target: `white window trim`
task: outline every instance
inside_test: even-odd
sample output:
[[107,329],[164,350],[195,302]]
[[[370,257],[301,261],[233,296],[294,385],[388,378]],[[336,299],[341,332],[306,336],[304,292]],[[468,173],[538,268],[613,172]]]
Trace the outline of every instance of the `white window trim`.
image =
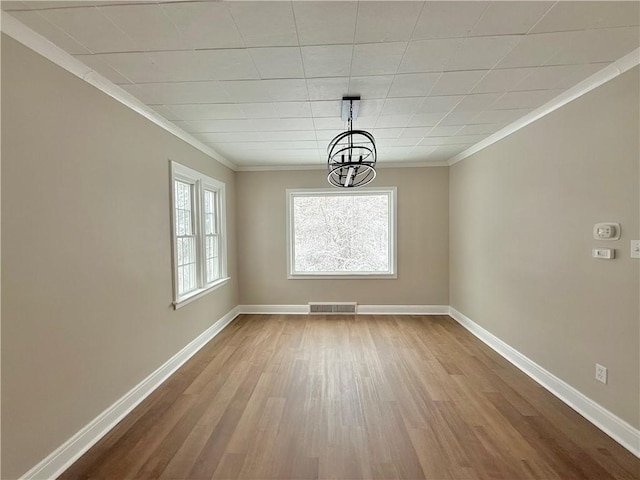
[[[340,190],[331,188],[286,189],[286,205],[287,271],[287,279],[393,279],[397,278],[397,187],[364,187],[360,188]],[[389,240],[389,272],[382,273],[378,272],[309,272],[299,273],[294,271],[294,260],[295,256],[294,245],[294,232],[293,197],[304,196],[316,196],[319,194],[324,195],[328,194],[337,195],[351,195],[358,196],[376,194],[386,194],[389,198],[389,228],[391,233]]]
[[[170,189],[170,210],[172,253],[173,307],[177,309],[207,294],[228,283],[230,279],[227,275],[227,243],[226,220],[226,185],[222,182],[214,179],[197,171],[176,162],[170,161],[171,182]],[[175,180],[180,180],[194,184],[194,206],[195,212],[194,227],[196,234],[197,281],[199,288],[178,297],[178,280],[175,215]],[[217,192],[218,203],[217,207],[219,235],[221,278],[207,284],[206,277],[204,251],[205,236],[203,232],[204,222],[204,190],[213,190]]]

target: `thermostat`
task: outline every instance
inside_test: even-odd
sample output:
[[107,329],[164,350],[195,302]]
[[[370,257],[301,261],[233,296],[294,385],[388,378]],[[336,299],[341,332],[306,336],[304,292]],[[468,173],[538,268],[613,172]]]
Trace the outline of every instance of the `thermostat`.
[[598,223],[594,225],[593,231],[593,235],[594,239],[601,240],[616,240],[620,238],[620,224],[616,223]]

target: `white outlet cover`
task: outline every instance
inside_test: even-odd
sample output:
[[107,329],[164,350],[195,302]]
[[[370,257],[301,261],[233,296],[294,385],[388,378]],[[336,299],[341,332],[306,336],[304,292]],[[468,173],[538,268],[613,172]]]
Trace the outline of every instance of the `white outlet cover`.
[[595,376],[596,380],[600,381],[602,383],[606,384],[607,382],[607,368],[599,364],[596,364]]

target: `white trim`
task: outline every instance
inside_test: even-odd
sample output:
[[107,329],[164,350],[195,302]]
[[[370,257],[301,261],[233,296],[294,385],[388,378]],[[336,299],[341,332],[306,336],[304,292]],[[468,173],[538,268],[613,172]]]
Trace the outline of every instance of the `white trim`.
[[236,318],[239,313],[239,308],[235,307],[188,344],[166,362],[94,419],[20,478],[24,480],[50,478],[56,478],[105,435],[121,420],[157,388],[172,374]]
[[640,458],[640,431],[625,421],[618,417],[536,363],[452,307],[449,307],[449,315],[471,333],[569,406],[636,456]]
[[240,314],[309,314],[309,305],[239,305],[238,310]]
[[491,135],[450,159],[448,165],[450,166],[486,148],[567,104],[572,101],[584,95],[605,83],[613,79],[632,68],[640,64],[640,47],[602,69],[543,105]]
[[1,31],[52,62],[90,84],[96,88],[144,117],[153,123],[179,138],[225,166],[235,171],[238,167],[213,149],[163,117],[132,95],[54,44],[47,39],[26,26],[5,11],[2,11]]
[[358,305],[357,314],[381,315],[448,315],[449,311],[448,305]]
[[179,301],[174,301],[172,304],[176,310],[210,293],[220,287],[226,285],[229,281],[231,277],[226,277],[219,279],[203,288],[190,293],[181,298]]
[[[387,315],[449,315],[449,305],[357,305],[357,314],[365,314],[374,315],[378,314]],[[238,310],[240,314],[309,314],[309,304],[302,305],[239,305]],[[335,304],[348,302],[313,302],[316,303],[330,303]]]

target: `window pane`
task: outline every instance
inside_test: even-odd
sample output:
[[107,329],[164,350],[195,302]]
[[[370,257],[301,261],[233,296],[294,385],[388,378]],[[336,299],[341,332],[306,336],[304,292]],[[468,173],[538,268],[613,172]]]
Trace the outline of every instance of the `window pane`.
[[204,195],[204,208],[205,230],[205,235],[217,233],[216,222],[215,218],[216,214],[216,192],[208,190],[205,190]]
[[176,235],[189,235],[193,234],[193,222],[192,207],[193,185],[179,181],[175,181],[175,195],[176,199],[175,212],[175,223]]
[[207,283],[209,283],[220,278],[219,261],[219,254],[218,249],[219,247],[217,235],[209,235],[205,237],[205,250]]
[[389,198],[388,194],[354,195],[318,194],[318,196],[293,196],[294,252],[294,270],[299,273],[304,272],[349,273],[376,272],[385,273],[390,271],[389,245],[390,234],[389,227]]

